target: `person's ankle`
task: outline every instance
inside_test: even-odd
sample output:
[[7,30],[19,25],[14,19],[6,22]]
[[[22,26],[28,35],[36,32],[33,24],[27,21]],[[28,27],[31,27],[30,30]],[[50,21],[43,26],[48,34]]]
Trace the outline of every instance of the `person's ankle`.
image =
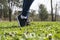
[[21,19],[27,19],[27,16],[25,16],[21,15]]

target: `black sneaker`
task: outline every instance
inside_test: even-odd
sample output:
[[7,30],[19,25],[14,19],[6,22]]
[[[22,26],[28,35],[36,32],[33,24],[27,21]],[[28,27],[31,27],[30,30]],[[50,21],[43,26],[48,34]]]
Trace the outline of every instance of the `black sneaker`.
[[27,24],[27,19],[22,19],[21,16],[17,16],[19,17],[17,18],[19,23],[19,27],[20,25],[22,27],[27,25],[28,23]]

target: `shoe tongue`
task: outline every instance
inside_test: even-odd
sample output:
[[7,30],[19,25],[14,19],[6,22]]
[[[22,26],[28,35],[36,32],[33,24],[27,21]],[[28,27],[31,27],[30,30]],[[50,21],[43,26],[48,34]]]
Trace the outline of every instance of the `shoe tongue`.
[[27,16],[25,16],[21,15],[21,19],[27,19]]

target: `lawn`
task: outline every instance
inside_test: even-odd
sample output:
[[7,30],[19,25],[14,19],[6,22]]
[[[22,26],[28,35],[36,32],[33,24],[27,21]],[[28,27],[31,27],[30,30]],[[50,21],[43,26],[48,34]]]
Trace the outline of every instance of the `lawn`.
[[60,22],[31,22],[29,26],[21,27],[19,27],[17,22],[16,21],[10,22],[6,22],[8,21],[4,22],[0,22],[0,40],[60,40]]

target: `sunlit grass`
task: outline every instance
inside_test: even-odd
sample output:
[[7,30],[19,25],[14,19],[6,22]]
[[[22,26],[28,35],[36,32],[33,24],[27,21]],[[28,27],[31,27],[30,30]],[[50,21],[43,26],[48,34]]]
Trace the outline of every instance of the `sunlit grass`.
[[36,21],[38,22],[31,22],[29,26],[22,27],[22,28],[18,26],[18,22],[17,21],[7,22],[9,21],[4,22],[6,21],[2,22],[0,22],[0,36],[1,40],[49,40],[50,35],[51,37],[51,39],[58,40],[60,40],[60,22],[44,22],[42,21],[43,22]]

